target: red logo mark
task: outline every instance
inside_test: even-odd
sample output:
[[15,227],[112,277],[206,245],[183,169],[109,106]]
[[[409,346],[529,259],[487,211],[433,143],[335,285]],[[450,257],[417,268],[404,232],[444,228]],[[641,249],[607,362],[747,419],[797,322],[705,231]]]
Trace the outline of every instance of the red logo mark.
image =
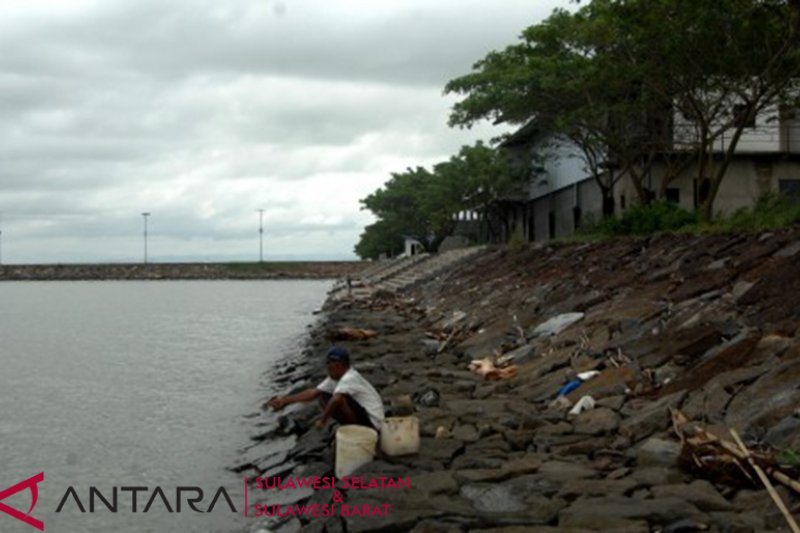
[[44,473],[42,472],[24,481],[23,481],[0,492],[0,502],[4,499],[26,489],[30,489],[32,502],[26,514],[5,504],[0,503],[0,512],[3,512],[41,531],[44,531],[44,523],[34,518],[30,515],[36,504],[38,499],[38,483],[44,480]]

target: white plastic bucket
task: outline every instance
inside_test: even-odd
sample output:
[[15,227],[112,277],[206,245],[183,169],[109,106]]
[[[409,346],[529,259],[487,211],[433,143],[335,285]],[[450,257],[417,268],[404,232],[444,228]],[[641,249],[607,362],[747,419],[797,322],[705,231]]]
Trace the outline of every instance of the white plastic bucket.
[[418,453],[420,447],[419,426],[419,419],[415,416],[408,416],[406,417],[389,417],[384,420],[381,430],[381,448],[383,452],[390,456],[397,456]]
[[358,425],[343,425],[338,428],[336,435],[336,459],[335,474],[337,478],[349,475],[359,467],[373,460],[378,438],[377,432],[373,429]]

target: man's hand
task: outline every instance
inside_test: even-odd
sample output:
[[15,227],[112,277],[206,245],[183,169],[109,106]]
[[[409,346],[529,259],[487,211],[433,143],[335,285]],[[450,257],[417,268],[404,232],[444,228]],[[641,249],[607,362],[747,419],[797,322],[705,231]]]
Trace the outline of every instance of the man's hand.
[[282,410],[288,403],[284,397],[275,397],[268,401],[268,405],[277,411]]
[[315,427],[319,429],[323,429],[325,428],[327,424],[327,419],[323,418],[318,419],[315,423]]

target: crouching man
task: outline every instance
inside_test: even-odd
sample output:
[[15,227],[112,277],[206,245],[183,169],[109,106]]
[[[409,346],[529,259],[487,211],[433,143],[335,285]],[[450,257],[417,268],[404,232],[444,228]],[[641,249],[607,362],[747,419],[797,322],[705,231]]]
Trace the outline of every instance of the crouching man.
[[341,347],[332,347],[326,355],[328,377],[315,388],[309,389],[293,395],[273,398],[267,404],[279,411],[289,404],[318,400],[323,410],[322,416],[316,423],[317,427],[324,428],[331,418],[343,425],[356,424],[380,430],[384,417],[383,403],[377,391],[356,369],[351,367],[349,352]]

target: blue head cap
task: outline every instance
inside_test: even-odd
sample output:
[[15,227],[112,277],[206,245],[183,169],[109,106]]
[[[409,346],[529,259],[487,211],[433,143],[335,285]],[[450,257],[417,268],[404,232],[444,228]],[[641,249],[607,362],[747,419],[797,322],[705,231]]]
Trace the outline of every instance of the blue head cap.
[[349,365],[350,361],[350,355],[347,349],[339,346],[334,346],[327,352],[326,359],[329,362],[343,362]]

